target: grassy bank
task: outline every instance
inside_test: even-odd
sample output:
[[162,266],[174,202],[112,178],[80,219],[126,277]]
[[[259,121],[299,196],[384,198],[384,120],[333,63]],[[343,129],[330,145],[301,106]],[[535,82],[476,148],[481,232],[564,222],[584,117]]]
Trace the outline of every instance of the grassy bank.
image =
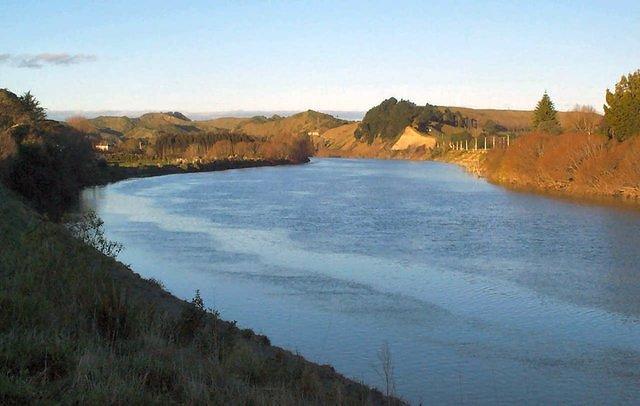
[[434,158],[435,160],[454,163],[462,166],[473,174],[484,177],[491,182],[514,190],[539,193],[548,195],[594,201],[600,203],[623,203],[633,206],[640,206],[640,140],[635,138],[624,142],[620,142],[600,135],[591,135],[576,133],[566,133],[558,135],[532,133],[521,137],[511,143],[510,148],[485,151],[449,151]]
[[328,366],[319,366],[279,348],[271,346],[268,339],[224,321],[197,298],[190,304],[169,295],[158,282],[143,279],[121,263],[73,237],[63,226],[46,221],[28,207],[13,193],[0,186],[0,378],[0,404],[54,403],[75,404],[167,404],[171,403],[206,404],[385,404],[389,401],[379,392],[344,378]]
[[518,139],[507,149],[494,151],[488,154],[484,166],[485,175],[490,181],[516,189],[547,193],[564,196],[626,202],[636,204],[640,202],[640,140],[635,138],[622,142],[604,136],[573,133],[555,135],[532,133]]

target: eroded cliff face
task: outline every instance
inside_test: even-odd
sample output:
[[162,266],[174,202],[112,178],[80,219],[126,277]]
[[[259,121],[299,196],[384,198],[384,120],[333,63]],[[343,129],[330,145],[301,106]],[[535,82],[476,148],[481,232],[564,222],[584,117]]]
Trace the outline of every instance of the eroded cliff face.
[[327,157],[361,158],[396,159],[411,159],[422,160],[431,158],[431,151],[435,144],[435,137],[424,135],[409,127],[395,138],[390,140],[384,140],[378,137],[371,143],[357,139],[355,133],[359,123],[355,122],[340,126],[329,130],[315,137],[314,142],[316,146],[316,156]]

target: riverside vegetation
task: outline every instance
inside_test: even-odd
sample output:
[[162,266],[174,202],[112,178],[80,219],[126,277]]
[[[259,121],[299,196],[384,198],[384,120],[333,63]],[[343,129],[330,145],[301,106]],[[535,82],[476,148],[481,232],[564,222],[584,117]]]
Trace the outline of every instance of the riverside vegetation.
[[96,160],[84,133],[63,124],[45,120],[43,112],[30,94],[20,97],[6,91],[0,94],[1,156],[3,183],[0,187],[0,363],[0,404],[52,403],[75,404],[172,404],[400,404],[398,400],[341,376],[330,367],[310,363],[299,356],[270,345],[268,338],[237,327],[235,323],[222,320],[217,312],[208,310],[197,292],[189,304],[167,293],[160,282],[143,279],[114,257],[122,247],[104,238],[101,220],[91,213],[54,223],[31,207],[47,212],[50,204],[63,204],[72,199],[75,190],[93,181],[91,177],[100,175],[107,163]]
[[621,78],[613,92],[607,90],[604,116],[599,122],[589,118],[589,109],[581,109],[584,114],[576,120],[573,127],[562,131],[557,120],[554,106],[546,94],[538,105],[534,125],[534,131],[515,140],[509,148],[491,151],[482,163],[482,172],[490,181],[520,189],[548,192],[571,196],[616,198],[637,202],[640,198],[640,106],[640,70]]
[[[473,173],[510,188],[586,198],[599,198],[622,200],[636,204],[640,198],[640,81],[640,70],[622,77],[613,91],[607,90],[605,96],[604,117],[591,106],[576,105],[570,112],[558,112],[546,91],[534,111],[479,110],[450,107],[419,106],[404,100],[388,99],[367,112],[362,122],[348,124],[329,130],[322,135],[324,143],[317,153],[323,156],[366,157],[404,159],[431,159],[460,164]],[[432,148],[416,143],[399,151],[394,148],[407,132],[408,127],[426,139],[432,138]],[[484,150],[484,139],[501,139],[497,147]],[[455,143],[463,146],[463,150],[450,148]]]
[[[117,130],[93,127],[85,120],[76,118],[67,123],[47,120],[44,110],[30,93],[20,97],[4,89],[0,89],[0,177],[4,184],[27,198],[36,209],[56,218],[77,201],[79,191],[85,187],[133,177],[188,172],[307,162],[312,150],[311,142],[304,133],[282,135],[252,136],[223,128],[209,127],[205,130],[180,124],[182,116],[177,113],[160,114],[142,122],[146,127],[134,128],[136,135],[145,130],[154,137],[138,138],[133,134],[118,139]],[[103,145],[114,147],[105,153],[97,154],[93,148]]]

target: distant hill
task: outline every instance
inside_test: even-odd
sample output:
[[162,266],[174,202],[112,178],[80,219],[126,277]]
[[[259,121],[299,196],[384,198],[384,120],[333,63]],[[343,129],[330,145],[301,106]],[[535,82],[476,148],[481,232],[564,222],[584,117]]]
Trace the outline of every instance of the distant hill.
[[[392,157],[416,157],[415,146],[423,145],[428,148],[433,145],[433,137],[443,137],[447,139],[459,139],[484,132],[495,133],[526,131],[530,129],[533,111],[516,110],[476,109],[461,107],[437,106],[442,116],[432,115],[433,111],[406,101],[398,101],[392,98],[387,100],[368,111],[364,121],[340,126],[320,134],[319,138],[316,142],[320,156],[371,157],[385,158]],[[570,129],[579,116],[586,113],[573,112],[559,112],[558,116],[561,124],[564,128]],[[603,117],[596,113],[588,113],[596,123]],[[415,131],[422,121],[429,131]],[[458,122],[466,119],[471,128],[462,126]],[[419,117],[420,112],[427,114],[425,119]]]
[[98,133],[106,137],[124,139],[144,139],[153,140],[163,133],[180,134],[221,130],[228,130],[256,137],[289,136],[304,134],[316,135],[336,127],[347,123],[347,121],[319,112],[309,110],[286,117],[275,115],[271,117],[259,116],[249,118],[225,117],[208,120],[198,121],[191,120],[185,115],[179,112],[159,113],[147,113],[137,118],[101,116],[88,120]]
[[395,141],[408,125],[421,132],[429,133],[435,130],[439,132],[444,125],[462,128],[473,126],[468,118],[459,113],[453,112],[447,108],[443,109],[433,105],[428,104],[421,106],[407,100],[400,100],[392,97],[385,100],[378,105],[371,108],[365,115],[355,132],[355,137],[371,144],[374,140],[379,139],[388,142]]
[[[275,115],[286,117],[299,113],[299,110],[229,110],[227,111],[195,112],[184,112],[184,115],[194,121],[206,121],[215,119],[228,117],[239,118],[249,118],[257,116],[263,116],[270,117]],[[47,110],[47,117],[54,120],[64,121],[71,117],[81,116],[86,118],[91,119],[103,116],[114,117],[122,117],[124,116],[134,118],[154,111],[150,110],[144,110],[140,111],[130,110],[95,110],[91,111],[85,110]],[[364,111],[322,110],[317,111],[345,120],[361,120],[365,113]]]
[[[512,131],[527,130],[530,128],[533,115],[533,111],[525,110],[510,110],[488,109],[475,109],[463,107],[447,107],[452,111],[459,112],[463,115],[477,120],[479,128],[483,128],[486,123],[490,120],[503,126]],[[573,112],[558,112],[558,116],[561,126],[565,128],[570,127],[576,116],[583,113]],[[591,113],[595,117],[599,118],[602,116],[596,113]]]
[[[102,138],[117,142],[129,139],[145,139],[152,142],[161,134],[183,134],[228,131],[258,138],[270,138],[276,136],[310,135],[320,154],[329,156],[392,157],[414,148],[405,148],[403,146],[432,145],[432,140],[418,138],[414,132],[406,133],[408,125],[428,137],[468,137],[470,132],[482,133],[488,125],[503,131],[519,132],[529,129],[533,111],[516,110],[476,109],[461,107],[429,106],[417,106],[413,103],[389,99],[368,112],[369,116],[362,122],[349,121],[324,113],[310,110],[285,116],[275,114],[271,116],[259,115],[251,117],[233,116],[218,117],[205,120],[193,120],[189,115],[178,112],[147,113],[135,118],[124,116],[101,116],[88,120]],[[562,126],[568,129],[580,113],[572,112],[559,112],[558,116]],[[362,124],[365,120],[368,124],[364,133]],[[404,132],[407,139],[399,142]],[[602,116],[593,113],[598,121]]]
[[170,112],[166,113],[147,113],[137,118],[102,116],[88,120],[91,124],[101,136],[110,138],[123,139],[128,138],[143,139],[141,138],[153,139],[163,132],[181,134],[196,131],[202,131],[191,120],[182,114],[177,112]]
[[327,114],[317,112],[312,110],[308,110],[288,117],[274,117],[270,118],[260,117],[255,117],[248,121],[241,123],[238,129],[246,134],[256,136],[293,135],[304,133],[320,134],[330,129],[346,124],[348,121],[339,119]]

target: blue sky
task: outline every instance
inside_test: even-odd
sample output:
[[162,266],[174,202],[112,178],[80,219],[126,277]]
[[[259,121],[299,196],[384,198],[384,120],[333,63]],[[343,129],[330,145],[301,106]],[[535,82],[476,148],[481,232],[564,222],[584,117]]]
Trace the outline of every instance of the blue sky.
[[50,110],[177,110],[191,112],[230,110],[301,110],[306,109],[365,110],[390,96],[425,103],[490,108],[531,108],[546,88],[560,109],[567,109],[576,103],[591,104],[601,111],[606,87],[612,87],[621,75],[640,68],[640,1],[487,1],[255,2],[251,1],[207,2],[113,1],[105,2],[0,0],[0,85],[16,92],[31,90]]

